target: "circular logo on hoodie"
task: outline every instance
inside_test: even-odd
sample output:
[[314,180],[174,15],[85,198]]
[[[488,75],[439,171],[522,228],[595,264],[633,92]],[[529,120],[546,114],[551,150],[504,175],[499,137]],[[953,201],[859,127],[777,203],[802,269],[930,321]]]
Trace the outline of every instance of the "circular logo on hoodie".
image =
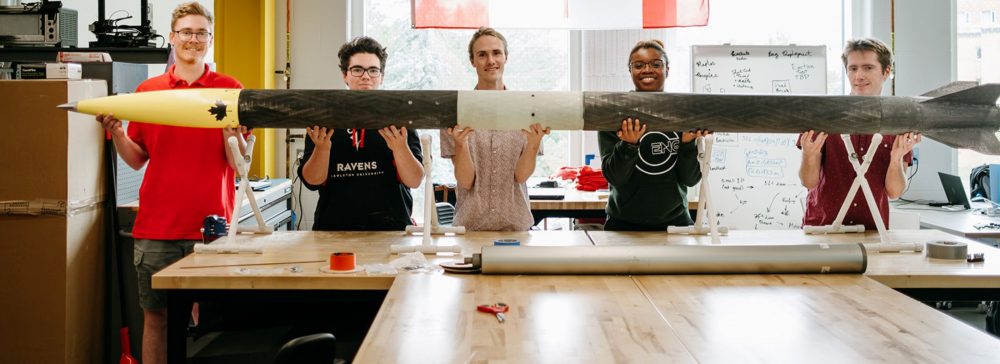
[[649,175],[659,175],[667,172],[674,168],[678,158],[677,155],[681,142],[679,133],[673,132],[664,133],[662,132],[654,131],[645,133],[639,140],[639,161],[636,165],[637,169]]

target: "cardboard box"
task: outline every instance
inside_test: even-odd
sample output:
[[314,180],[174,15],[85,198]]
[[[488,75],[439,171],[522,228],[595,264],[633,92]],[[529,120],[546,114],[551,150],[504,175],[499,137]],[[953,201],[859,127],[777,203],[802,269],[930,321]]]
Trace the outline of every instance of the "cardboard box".
[[16,70],[15,79],[46,79],[46,65],[43,63],[26,63],[24,64],[18,64]]
[[18,64],[17,73],[15,78],[20,79],[82,79],[82,65],[78,63],[26,63],[24,64]]
[[46,63],[46,79],[82,79],[82,66],[78,63]]
[[0,215],[0,276],[5,278],[0,286],[0,308],[4,334],[0,344],[0,363],[104,363],[108,288],[103,199],[105,166],[103,132],[92,116],[57,109],[55,105],[105,95],[107,90],[104,80],[0,80],[0,99],[4,100],[4,116],[0,121],[6,136],[0,144],[0,164],[3,168],[3,177],[0,181],[0,201],[45,199],[67,201],[67,214],[23,215]]
[[109,53],[105,52],[66,52],[60,51],[57,55],[57,62],[75,62],[79,63],[98,62],[112,62],[112,59]]

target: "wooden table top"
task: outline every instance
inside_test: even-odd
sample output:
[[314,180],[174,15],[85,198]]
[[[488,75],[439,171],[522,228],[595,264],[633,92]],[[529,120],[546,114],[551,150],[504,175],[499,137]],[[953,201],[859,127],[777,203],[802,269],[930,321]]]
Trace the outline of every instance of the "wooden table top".
[[[861,275],[720,275],[682,276],[572,276],[404,275],[391,288],[354,361],[361,363],[391,363],[427,359],[436,362],[626,362],[649,363],[818,362],[991,362],[1000,356],[1000,341]],[[502,301],[511,307],[503,325],[490,314],[477,312],[475,305]]]
[[[401,277],[389,292],[355,359],[356,363],[392,363],[422,361],[445,363],[473,362],[540,363],[601,362],[690,363],[694,361],[675,334],[628,276],[562,276],[408,275]],[[476,311],[476,304],[506,302],[510,307],[505,323],[501,324],[493,315]]]
[[[393,244],[421,245],[422,237],[395,232],[329,232],[294,231],[274,233],[269,235],[239,235],[239,242],[265,245],[264,254],[191,254],[153,276],[152,287],[158,289],[310,289],[389,290],[395,275],[370,275],[364,272],[348,274],[333,274],[320,272],[320,267],[328,265],[330,253],[341,251],[354,252],[359,267],[364,264],[388,263],[400,256],[391,254],[389,248]],[[469,232],[465,235],[449,236],[434,236],[438,245],[462,245],[462,256],[470,256],[484,245],[492,245],[495,239],[506,238],[518,239],[523,245],[540,245],[551,246],[592,244],[585,234],[575,231],[537,231],[533,232]],[[441,254],[424,256],[434,265],[461,259],[458,255]],[[289,272],[288,267],[299,266],[303,271],[299,273]]]
[[[925,228],[941,230],[957,235],[973,238],[1000,238],[1000,217],[991,217],[981,213],[983,208],[988,207],[987,203],[973,202],[971,210],[950,211],[939,208],[916,205],[894,205],[893,208],[900,211],[919,213],[921,226]],[[988,225],[997,223],[998,227],[987,227],[980,229],[975,226]]]
[[[609,196],[609,192],[606,191],[602,192],[580,191],[573,188],[563,188],[565,197],[561,200],[530,200],[530,210],[594,210],[605,211]],[[698,200],[691,200],[688,205],[691,210],[697,209],[698,205]]]
[[608,199],[608,192],[598,192],[580,191],[573,188],[563,188],[558,190],[563,192],[565,197],[561,200],[530,200],[530,210],[605,210]]
[[[390,276],[370,276],[364,273],[333,275],[318,272],[332,251],[354,251],[360,264],[386,262],[397,257],[389,254],[388,246],[393,243],[419,244],[422,237],[393,232],[278,232],[268,236],[241,236],[240,240],[268,244],[264,254],[230,255],[192,254],[153,276],[154,289],[363,289],[388,290],[387,296],[355,359],[358,363],[407,362],[426,358],[435,362],[666,362],[675,363],[786,362],[991,362],[1000,356],[1000,341],[889,288],[912,287],[998,287],[1000,250],[970,241],[970,250],[987,252],[987,262],[974,264],[931,261],[918,254],[871,254],[868,275],[672,275],[636,276],[452,275],[438,271]],[[509,233],[471,232],[463,236],[435,237],[439,244],[458,244],[466,256],[499,238],[517,238],[525,245],[678,244],[709,243],[708,237],[657,233],[537,231]],[[874,234],[805,235],[800,231],[734,231],[722,241],[731,244],[878,241]],[[936,231],[893,231],[895,241],[965,240]],[[492,315],[475,311],[476,304],[504,302],[512,308],[502,325]],[[454,260],[453,256],[426,256],[433,263]],[[301,274],[278,269],[294,265],[305,268]],[[254,274],[236,272],[241,268],[262,270]],[[236,267],[223,265],[278,263]],[[287,263],[312,260],[316,263]]]
[[[869,253],[868,267],[865,275],[893,288],[1000,288],[1000,250],[975,241],[934,230],[889,230],[890,241],[898,242],[959,241],[967,243],[970,253],[985,253],[985,262],[975,263],[927,258],[923,253]],[[821,243],[879,243],[877,232],[870,231],[863,234],[838,234],[816,235],[805,234],[800,230],[735,230],[720,238],[723,244],[798,244]],[[589,231],[590,236],[596,245],[704,244],[711,244],[711,237],[675,234],[622,232]]]
[[[362,272],[350,274],[331,274],[319,272],[319,268],[326,265],[331,252],[350,251],[356,254],[358,265],[390,262],[399,257],[389,253],[389,246],[395,243],[420,245],[422,237],[396,232],[279,232],[269,235],[240,235],[240,241],[265,244],[265,254],[192,254],[153,276],[153,287],[159,289],[364,289],[387,290],[395,277],[391,275],[372,275]],[[892,241],[921,243],[933,240],[950,240],[966,242],[970,252],[985,252],[985,262],[972,263],[926,258],[922,253],[870,253],[866,275],[892,288],[1000,288],[1000,250],[977,242],[934,230],[898,230],[889,232]],[[534,231],[530,232],[470,232],[463,236],[435,236],[438,245],[462,245],[462,256],[469,256],[498,238],[516,238],[526,245],[592,245],[623,245],[678,244],[710,244],[710,237],[649,232],[562,231]],[[754,231],[750,230],[736,230],[721,239],[724,244],[781,244],[878,242],[877,233],[808,235],[798,230]],[[458,260],[459,256],[443,254],[425,257],[433,264]],[[299,265],[304,272],[277,271]]]

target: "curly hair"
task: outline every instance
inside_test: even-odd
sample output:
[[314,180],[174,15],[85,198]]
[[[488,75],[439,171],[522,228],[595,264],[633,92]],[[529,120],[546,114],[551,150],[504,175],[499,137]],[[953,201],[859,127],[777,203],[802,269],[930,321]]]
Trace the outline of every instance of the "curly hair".
[[646,40],[640,41],[634,46],[629,55],[629,58],[641,49],[653,49],[659,52],[663,59],[665,65],[669,65],[669,60],[667,55],[664,49],[664,44],[662,41],[655,39],[651,40]]
[[385,66],[388,55],[385,47],[372,38],[365,36],[357,37],[342,45],[338,52],[339,62],[339,66],[342,72],[346,73],[348,70],[350,59],[353,55],[360,53],[368,53],[376,55],[380,61],[382,71],[385,72]]

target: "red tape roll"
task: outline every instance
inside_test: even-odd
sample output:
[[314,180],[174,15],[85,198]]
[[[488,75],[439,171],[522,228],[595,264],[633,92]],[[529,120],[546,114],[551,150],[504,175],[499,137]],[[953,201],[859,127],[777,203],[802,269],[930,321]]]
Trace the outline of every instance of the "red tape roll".
[[351,271],[355,269],[356,261],[354,253],[350,252],[335,252],[330,255],[330,271]]

